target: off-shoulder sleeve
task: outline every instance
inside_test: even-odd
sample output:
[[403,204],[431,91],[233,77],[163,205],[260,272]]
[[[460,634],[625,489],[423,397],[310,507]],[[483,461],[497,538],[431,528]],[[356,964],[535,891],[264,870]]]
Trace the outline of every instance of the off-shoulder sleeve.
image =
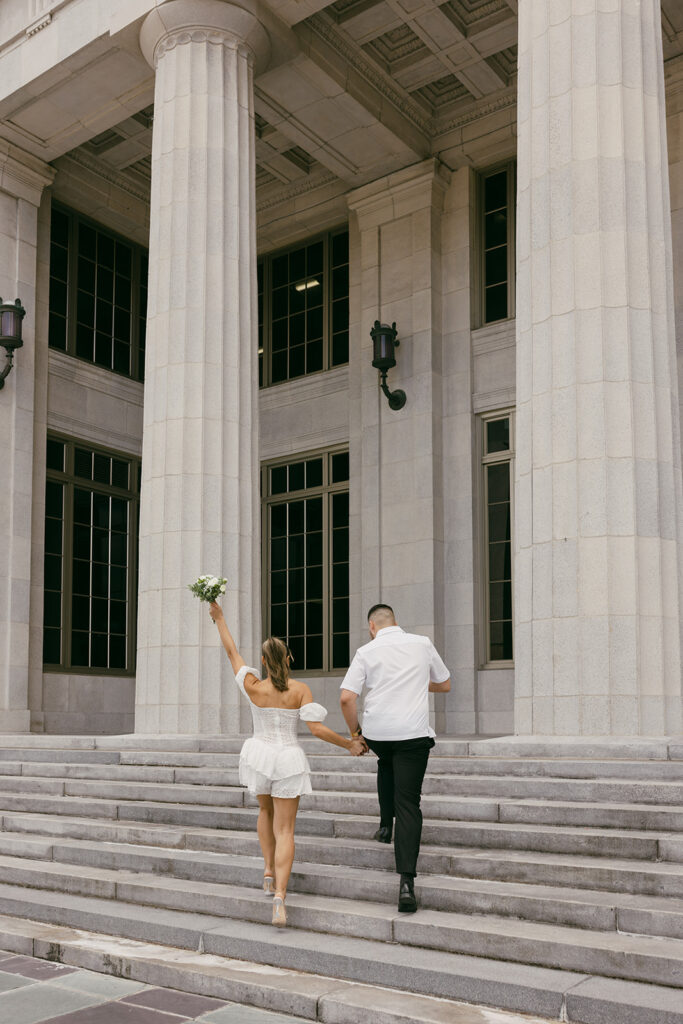
[[300,708],[300,716],[301,720],[311,722],[322,722],[327,716],[328,712],[322,705],[314,702],[311,702],[304,705]]
[[235,677],[236,682],[240,690],[247,696],[244,684],[245,677],[249,674],[253,675],[258,679],[260,679],[260,674],[257,669],[244,665],[238,670]]

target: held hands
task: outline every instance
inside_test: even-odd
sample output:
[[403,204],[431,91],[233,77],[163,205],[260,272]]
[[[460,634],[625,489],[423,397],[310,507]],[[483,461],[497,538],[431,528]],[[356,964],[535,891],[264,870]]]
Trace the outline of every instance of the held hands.
[[349,753],[353,756],[361,756],[368,752],[368,747],[362,737],[352,739],[349,749]]
[[210,603],[209,610],[210,616],[215,624],[218,620],[223,618],[223,611],[219,604],[215,601]]

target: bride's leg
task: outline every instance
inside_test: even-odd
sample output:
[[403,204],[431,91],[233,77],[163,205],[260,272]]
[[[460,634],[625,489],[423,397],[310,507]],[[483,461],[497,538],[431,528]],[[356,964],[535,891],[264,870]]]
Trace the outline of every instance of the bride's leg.
[[285,897],[294,858],[295,848],[294,838],[296,817],[299,803],[299,797],[294,798],[273,798],[274,812],[274,819],[273,826],[275,838],[275,894]]
[[257,831],[264,862],[264,876],[274,877],[275,843],[275,838],[273,828],[274,810],[272,797],[268,795],[257,795],[260,808],[257,823]]

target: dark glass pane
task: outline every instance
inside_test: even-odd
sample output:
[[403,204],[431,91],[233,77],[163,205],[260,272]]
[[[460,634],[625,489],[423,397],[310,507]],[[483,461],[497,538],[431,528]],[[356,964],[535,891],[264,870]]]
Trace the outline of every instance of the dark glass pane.
[[[117,274],[115,281],[115,293],[114,295],[116,306],[125,311],[130,311],[131,307],[131,284],[126,278],[121,277]],[[145,311],[141,301],[140,312],[143,316]],[[141,288],[141,300],[147,297],[142,294],[143,290]]]
[[89,595],[91,592],[90,567],[90,562],[82,559],[74,559],[73,564],[73,593],[79,595]]
[[314,278],[309,278],[305,296],[306,305],[309,310],[316,308],[322,307],[324,299],[324,276],[319,272]]
[[320,601],[308,601],[306,605],[306,634],[321,634],[323,630],[323,603]]
[[131,334],[131,320],[130,313],[119,307],[115,307],[114,312],[114,334],[115,338],[125,341],[129,341]]
[[98,298],[96,302],[96,324],[97,330],[110,336],[112,332],[113,310],[113,306],[111,302]]
[[323,640],[322,636],[312,636],[308,635],[306,639],[306,670],[322,669],[323,665]]
[[48,439],[46,452],[47,468],[52,470],[63,471],[64,467],[64,443],[52,439]]
[[347,597],[349,592],[349,573],[348,564],[343,563],[333,566],[332,574],[333,580],[333,597]]
[[333,601],[333,632],[337,633],[341,632],[346,634],[349,630],[349,603],[348,598],[338,598]]
[[332,296],[334,300],[338,299],[348,297],[349,291],[349,270],[348,266],[338,268],[334,271],[332,279],[333,284],[332,289]]
[[287,566],[287,543],[286,538],[271,539],[271,571],[285,570]]
[[323,463],[321,458],[311,460],[306,463],[306,487],[309,488],[321,486],[323,478]]
[[112,484],[118,488],[128,489],[129,484],[129,464],[120,460],[112,459]]
[[333,309],[332,328],[334,333],[348,329],[349,323],[349,300],[347,298],[338,300],[333,303]]
[[305,287],[301,284],[290,287],[288,290],[289,312],[290,316],[293,314],[303,313],[305,309],[307,295]]
[[111,636],[109,643],[110,648],[109,661],[109,668],[126,669],[126,640],[125,636]]
[[44,623],[45,627],[54,627],[59,628],[61,625],[61,593],[48,591],[44,591]]
[[99,232],[98,233],[98,249],[97,254],[99,263],[108,268],[113,268],[114,262],[114,258],[115,244],[113,239]]
[[92,520],[92,492],[86,491],[79,488],[74,488],[74,522],[82,524],[90,524]]
[[507,244],[507,210],[499,210],[485,216],[485,235],[484,244],[486,249]]
[[347,231],[333,236],[331,243],[331,247],[332,251],[331,256],[333,266],[337,266],[348,262],[349,258],[349,236]]
[[114,276],[112,271],[99,266],[97,273],[97,293],[98,299],[103,300],[109,303],[113,303],[114,293]]
[[78,324],[76,330],[76,354],[79,358],[93,361],[94,357],[94,331],[92,326],[87,326],[82,324]]
[[106,495],[96,494],[93,494],[93,524],[98,527],[109,528],[109,522],[110,518],[109,511],[109,499]]
[[290,349],[289,360],[289,374],[290,378],[297,378],[305,373],[305,345],[299,345]]
[[61,631],[58,629],[45,629],[43,637],[43,660],[44,664],[57,665],[61,663]]
[[342,365],[348,362],[349,356],[349,346],[348,331],[334,335],[332,349],[332,364],[335,366]]
[[332,557],[334,562],[339,562],[348,561],[349,555],[349,533],[348,529],[334,529],[333,534]]
[[92,667],[99,667],[104,668],[108,667],[108,638],[106,634],[94,633],[91,638],[91,658],[90,663]]
[[93,561],[104,563],[109,561],[109,540],[110,536],[108,530],[100,529],[94,529],[92,532],[92,555]]
[[92,604],[92,630],[99,632],[108,632],[108,603],[106,599],[93,599]]
[[93,296],[89,293],[79,290],[77,294],[77,321],[89,327],[94,327],[95,304]]
[[72,634],[72,639],[71,662],[73,666],[88,666],[89,662],[89,640],[90,636],[89,632],[82,632],[74,631]]
[[304,590],[305,574],[305,569],[295,569],[289,571],[288,586],[288,601],[303,601],[305,596]]
[[287,319],[283,319],[274,322],[272,328],[272,346],[273,352],[280,352],[288,347],[288,323]]
[[115,531],[126,532],[128,527],[128,503],[125,499],[111,498],[111,529]]
[[321,241],[307,247],[307,275],[319,274],[322,270],[323,264],[323,242]]
[[306,503],[306,524],[308,532],[321,531],[323,523],[323,511],[322,498],[311,498]]
[[112,533],[111,536],[111,561],[113,565],[123,566],[127,564],[128,557],[127,552],[127,534]]
[[110,457],[95,453],[93,463],[93,479],[99,483],[110,484],[111,462]]
[[[284,493],[287,491],[287,465],[283,466],[276,466],[271,469],[271,483],[270,490],[273,495]],[[280,506],[284,508],[286,506]]]
[[259,261],[257,265],[257,283],[258,291],[262,293],[264,286],[264,265],[263,261]]
[[66,322],[64,318],[55,314],[50,314],[49,318],[48,337],[48,346],[64,351],[66,350]]
[[288,609],[285,604],[272,605],[271,612],[271,635],[282,637],[286,635],[287,628],[286,624],[287,620],[286,614]]
[[485,298],[485,318],[487,323],[506,318],[508,316],[507,301],[507,295],[508,291],[507,284],[501,284],[486,289]]
[[305,247],[294,251],[289,254],[289,281],[297,281],[304,278],[306,274],[306,252]]
[[272,293],[271,314],[273,320],[277,320],[287,317],[289,310],[289,288],[286,286],[281,288],[274,288]]
[[309,310],[306,315],[306,337],[309,342],[318,339],[322,339],[323,333],[323,319],[322,308],[318,308]]
[[51,212],[51,240],[65,247],[68,243],[69,231],[69,219],[68,215],[61,211],[53,208]]
[[289,470],[289,491],[295,491],[304,489],[305,485],[305,462],[290,463]]
[[306,595],[309,600],[318,599],[322,598],[323,582],[323,573],[322,566],[315,567],[306,569]]
[[337,482],[349,480],[349,452],[342,452],[332,455],[332,482]]
[[93,261],[96,257],[96,232],[91,228],[84,224],[80,224],[78,234],[78,249],[79,255],[84,255]]
[[75,629],[86,631],[90,629],[90,598],[86,596],[73,595],[72,600],[72,624]]
[[277,383],[283,381],[287,378],[287,350],[277,353],[273,353],[271,360],[271,379],[273,383]]
[[303,602],[291,603],[288,607],[289,631],[297,635],[304,633],[304,609],[305,607]]
[[488,500],[490,504],[500,502],[509,501],[510,495],[510,464],[506,462],[499,464],[487,466]]
[[92,593],[94,597],[106,598],[108,595],[108,585],[109,567],[105,565],[92,564]]
[[65,317],[67,310],[67,289],[66,284],[52,278],[50,282],[50,286],[49,303],[50,311],[61,315]]
[[59,245],[52,244],[50,250],[50,276],[62,281],[66,283],[68,272],[68,254],[67,249]]
[[96,266],[94,262],[80,255],[77,262],[77,287],[83,291],[94,295],[95,291],[96,271]]
[[[127,595],[127,569],[112,566],[110,570],[110,595],[112,599],[125,599]],[[93,575],[97,568],[93,567]]]
[[290,537],[288,543],[289,563],[289,568],[298,568],[304,566],[304,535]]
[[46,589],[57,590],[62,590],[62,558],[58,555],[45,555],[44,585]]
[[130,278],[131,274],[132,251],[128,245],[118,242],[116,244],[116,268],[117,274]]
[[91,532],[89,527],[76,525],[75,524],[73,534],[73,549],[74,557],[85,559],[90,559],[90,536]]
[[75,475],[87,479],[92,479],[92,452],[77,448],[75,452]]
[[349,664],[349,639],[348,634],[338,634],[333,637],[333,668],[346,668]]
[[509,418],[505,418],[487,422],[486,427],[486,449],[488,453],[491,453],[509,450],[510,445],[509,440]]
[[125,634],[126,630],[126,612],[127,606],[125,601],[112,601],[110,604],[110,623],[109,632],[120,634]]
[[113,368],[116,372],[128,375],[130,374],[130,346],[126,343],[121,341],[115,340],[113,350]]
[[289,503],[289,535],[304,533],[304,501]]
[[306,565],[318,565],[322,564],[323,558],[323,535],[321,531],[307,534],[306,541]]
[[283,504],[271,506],[271,537],[281,537],[287,534],[287,506]]
[[100,366],[110,369],[112,366],[113,342],[109,334],[98,331],[96,334],[95,355],[95,363]]
[[323,344],[322,340],[318,340],[306,345],[306,373],[312,373],[319,372],[323,367]]
[[489,656],[491,661],[506,660],[511,659],[513,655],[512,634],[512,623],[509,621],[497,621],[490,624],[490,649]]
[[271,602],[274,604],[284,603],[287,599],[287,574],[285,570],[278,572],[272,572],[270,580],[271,588]]
[[489,577],[491,581],[511,580],[511,545],[507,542],[493,543],[489,545]]
[[288,283],[288,256],[285,254],[272,260],[272,284],[274,289],[279,287]]
[[511,582],[489,583],[489,612],[491,621],[510,619],[512,614],[511,601]]
[[347,491],[342,493],[334,494],[332,498],[332,521],[333,527],[337,527],[348,526],[349,518],[349,496]]
[[506,540],[510,541],[510,507],[508,503],[502,503],[489,507],[489,540],[493,542]]
[[488,211],[499,208],[507,205],[507,171],[502,171],[486,178],[484,184],[484,200],[485,210]]
[[47,481],[46,486],[45,510],[47,515],[52,517],[61,518],[63,513],[63,485],[51,481]]
[[293,656],[292,666],[298,666],[303,669],[305,666],[305,645],[303,636],[297,636],[289,635],[287,643]]
[[45,524],[45,550],[46,554],[60,555],[62,551],[62,521],[53,519],[46,519]]
[[494,285],[507,281],[508,273],[507,247],[494,248],[485,254],[485,282],[487,286]]
[[512,621],[503,622],[503,658],[510,661],[513,657],[513,626]]

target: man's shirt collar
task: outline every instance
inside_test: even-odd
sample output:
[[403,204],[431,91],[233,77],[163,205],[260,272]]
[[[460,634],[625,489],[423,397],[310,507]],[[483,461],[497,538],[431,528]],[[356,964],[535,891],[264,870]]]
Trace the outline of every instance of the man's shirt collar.
[[384,627],[377,631],[376,635],[374,639],[377,639],[381,634],[385,634],[397,632],[403,633],[404,632],[400,626],[394,625],[395,626]]

